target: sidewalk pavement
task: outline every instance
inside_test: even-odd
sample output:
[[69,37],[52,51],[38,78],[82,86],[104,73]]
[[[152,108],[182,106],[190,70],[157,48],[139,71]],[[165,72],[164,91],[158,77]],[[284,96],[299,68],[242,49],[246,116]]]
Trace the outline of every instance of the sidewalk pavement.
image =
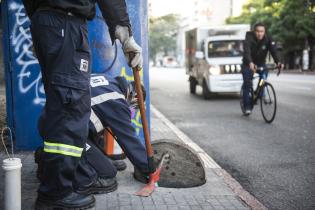
[[[170,139],[179,140],[192,147],[200,156],[205,164],[207,181],[204,185],[199,187],[182,189],[166,188],[157,188],[152,196],[145,198],[136,196],[133,194],[144,186],[144,185],[134,180],[132,175],[133,171],[133,166],[127,161],[128,166],[126,170],[118,173],[117,178],[119,186],[117,191],[103,195],[96,195],[96,210],[152,210],[156,209],[161,210],[173,210],[177,209],[184,210],[189,209],[193,210],[228,209],[235,209],[244,210],[252,208],[255,209],[266,209],[256,200],[250,194],[243,190],[241,186],[222,169],[198,146],[192,141],[173,124],[169,121],[157,110],[151,105],[151,134],[152,140],[165,139]],[[37,195],[36,192],[38,186],[38,182],[36,178],[36,166],[34,162],[33,153],[23,151],[16,154],[17,157],[21,158],[23,166],[22,171],[22,210],[29,210],[34,208],[34,203]],[[0,185],[0,200],[1,208],[3,208],[3,177]],[[6,156],[3,151],[0,151],[0,157],[1,163]],[[3,176],[3,170],[0,168],[0,177]]]

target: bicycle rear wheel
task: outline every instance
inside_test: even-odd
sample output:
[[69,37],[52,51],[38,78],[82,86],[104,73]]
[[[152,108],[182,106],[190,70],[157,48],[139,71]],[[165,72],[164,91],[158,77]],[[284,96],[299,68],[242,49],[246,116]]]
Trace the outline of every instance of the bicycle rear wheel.
[[264,119],[267,123],[272,123],[276,115],[277,105],[277,103],[275,91],[272,85],[271,84],[266,82],[263,89],[262,90],[260,101],[262,115]]

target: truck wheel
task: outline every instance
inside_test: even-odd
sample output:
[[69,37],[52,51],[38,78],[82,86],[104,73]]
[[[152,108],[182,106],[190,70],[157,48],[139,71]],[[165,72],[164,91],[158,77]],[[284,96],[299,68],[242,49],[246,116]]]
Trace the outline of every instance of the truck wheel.
[[196,80],[192,77],[190,77],[189,80],[190,92],[191,94],[195,94],[196,92],[196,88],[197,84]]
[[209,99],[210,99],[212,94],[211,93],[208,88],[208,86],[205,80],[203,80],[202,89],[202,94],[205,100],[206,98],[206,100]]

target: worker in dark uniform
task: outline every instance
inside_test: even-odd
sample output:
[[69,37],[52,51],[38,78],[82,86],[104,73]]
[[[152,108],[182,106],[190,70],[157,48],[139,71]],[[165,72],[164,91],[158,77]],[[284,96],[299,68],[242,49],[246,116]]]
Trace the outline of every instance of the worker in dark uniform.
[[[86,155],[81,158],[75,177],[75,189],[82,194],[90,194],[111,192],[117,188],[117,183],[115,177],[117,173],[115,162],[106,157],[101,150],[104,141],[101,137],[105,130],[110,128],[112,134],[129,159],[142,175],[142,179],[146,179],[150,173],[148,165],[146,150],[137,136],[131,121],[131,110],[135,111],[138,107],[134,82],[127,82],[124,77],[107,78],[104,74],[93,74],[91,77],[92,112],[89,124],[89,138],[86,145]],[[36,151],[35,159],[39,166],[38,177],[40,180],[42,175],[41,163],[42,155],[41,148]],[[39,121],[40,134],[42,130],[43,123],[47,122],[45,112],[43,112]],[[143,99],[146,96],[144,87],[142,85],[143,95]],[[101,183],[105,183],[106,188],[102,187]],[[89,185],[91,183],[95,184]]]
[[[254,30],[246,33],[246,36],[244,44],[243,67],[242,66],[243,84],[243,97],[245,111],[245,115],[250,115],[252,109],[251,104],[250,93],[253,85],[252,84],[253,76],[257,69],[261,67],[265,67],[266,58],[268,52],[270,52],[275,62],[280,70],[283,70],[284,65],[280,63],[279,55],[278,55],[275,41],[272,40],[271,36],[266,34],[266,28],[263,23],[258,23],[254,25]],[[260,75],[260,77],[267,78],[267,70],[262,72],[258,72]]]
[[43,131],[44,143],[43,166],[43,176],[38,191],[35,209],[50,209],[54,208],[63,209],[73,208],[86,209],[95,206],[95,200],[93,196],[79,194],[74,191],[73,184],[75,173],[81,157],[85,152],[85,145],[88,135],[88,125],[91,113],[90,76],[90,50],[87,37],[87,25],[86,21],[94,18],[96,12],[95,7],[97,2],[108,26],[112,43],[117,38],[121,43],[129,65],[133,67],[141,66],[142,60],[141,49],[136,43],[133,37],[125,1],[120,0],[23,0],[28,15],[31,21],[31,31],[34,47],[40,66],[46,97],[45,111],[47,116]]
[[[144,145],[142,145],[140,140],[137,135],[131,121],[131,109],[135,110],[137,107],[137,103],[136,94],[134,86],[134,82],[128,83],[124,77],[120,77],[110,78],[106,77],[102,74],[93,74],[91,78],[92,110],[89,129],[89,139],[98,147],[102,148],[103,139],[99,136],[104,133],[105,128],[109,128],[115,137],[117,142],[120,146],[128,158],[136,168],[144,174],[149,176],[149,171],[146,151]],[[108,173],[107,177],[112,177],[112,171],[116,172],[116,167],[114,167],[111,161],[107,161],[107,169]],[[88,153],[88,161],[92,161]],[[145,90],[143,94],[145,99]],[[93,162],[101,162],[96,160]],[[101,173],[105,174],[105,171]]]

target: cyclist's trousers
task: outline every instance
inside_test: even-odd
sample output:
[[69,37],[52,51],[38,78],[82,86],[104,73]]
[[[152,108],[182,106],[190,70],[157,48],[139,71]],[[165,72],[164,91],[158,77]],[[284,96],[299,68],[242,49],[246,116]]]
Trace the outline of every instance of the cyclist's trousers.
[[[243,98],[244,106],[245,110],[251,109],[253,108],[253,104],[251,103],[252,99],[251,98],[251,94],[253,86],[253,73],[251,69],[247,66],[243,65],[242,67],[243,83]],[[268,72],[266,71],[261,71],[263,72],[259,72],[259,76],[262,78],[266,79],[268,75]]]

